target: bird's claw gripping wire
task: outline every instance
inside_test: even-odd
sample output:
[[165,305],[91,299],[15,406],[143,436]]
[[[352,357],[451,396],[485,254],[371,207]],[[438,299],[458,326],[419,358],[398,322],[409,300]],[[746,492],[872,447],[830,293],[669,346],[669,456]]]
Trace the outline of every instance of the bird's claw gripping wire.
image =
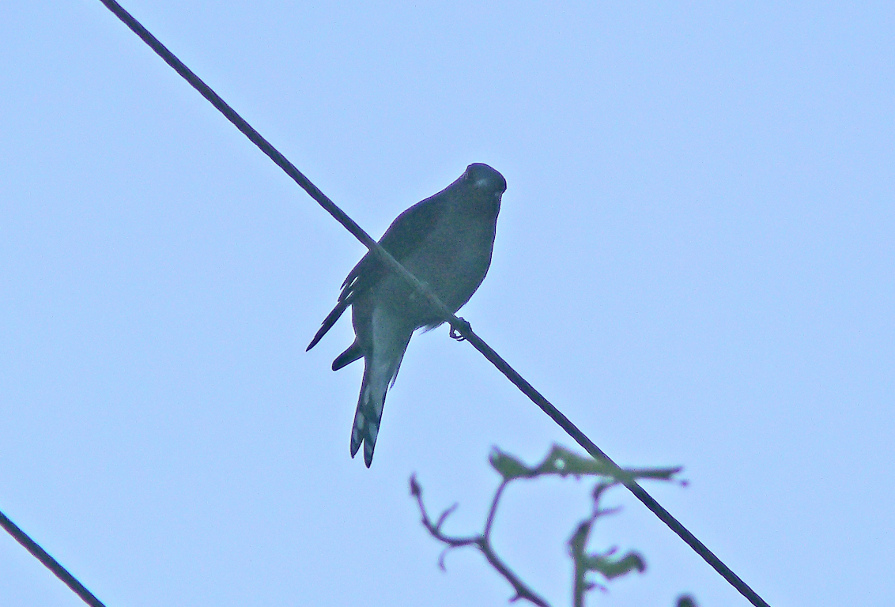
[[[465,341],[466,339],[455,326],[451,325],[449,334],[451,338],[456,340],[459,342]],[[459,323],[463,331],[471,332],[471,326],[464,318],[459,318]]]

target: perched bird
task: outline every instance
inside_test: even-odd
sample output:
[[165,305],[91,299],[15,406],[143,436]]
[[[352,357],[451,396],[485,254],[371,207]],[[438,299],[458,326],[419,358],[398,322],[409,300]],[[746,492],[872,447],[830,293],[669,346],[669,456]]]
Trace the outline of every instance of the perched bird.
[[[501,198],[507,186],[504,177],[490,166],[478,163],[469,165],[461,177],[443,190],[409,208],[396,218],[379,241],[388,252],[432,291],[454,313],[468,301],[484,279],[490,265]],[[334,371],[364,357],[365,368],[350,441],[350,456],[354,457],[363,442],[365,465],[371,465],[387,390],[394,382],[412,333],[419,328],[431,329],[443,323],[443,318],[400,276],[385,266],[374,253],[368,252],[351,271],[343,283],[337,304],[325,319],[307,349],[313,348],[350,305],[356,340],[331,364]]]

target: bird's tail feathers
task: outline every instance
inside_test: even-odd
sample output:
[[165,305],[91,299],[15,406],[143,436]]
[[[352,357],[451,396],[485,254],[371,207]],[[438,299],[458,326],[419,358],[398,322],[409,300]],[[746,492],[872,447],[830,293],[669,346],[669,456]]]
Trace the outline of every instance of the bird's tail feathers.
[[354,419],[350,449],[352,458],[357,454],[363,442],[364,448],[364,460],[367,467],[371,466],[375,445],[378,435],[387,389],[387,385],[379,391],[374,392],[369,384],[365,382],[362,388]]
[[350,449],[352,458],[356,455],[362,442],[364,446],[364,460],[367,467],[371,466],[375,446],[378,435],[385,401],[388,389],[395,381],[409,338],[409,334],[401,347],[389,357],[387,361],[376,361],[375,357],[365,359],[364,375],[352,430]]

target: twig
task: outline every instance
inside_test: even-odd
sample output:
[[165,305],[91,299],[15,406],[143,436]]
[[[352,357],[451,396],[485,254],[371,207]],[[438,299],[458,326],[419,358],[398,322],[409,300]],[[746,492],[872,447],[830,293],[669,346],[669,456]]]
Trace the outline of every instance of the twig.
[[437,523],[433,523],[426,510],[422,500],[422,490],[414,474],[410,481],[411,495],[415,497],[419,507],[422,519],[422,523],[432,536],[447,546],[439,558],[439,566],[444,569],[444,557],[447,551],[461,547],[473,545],[477,547],[491,566],[503,576],[513,587],[515,594],[509,601],[514,602],[521,599],[527,600],[539,607],[550,607],[549,603],[526,585],[497,555],[490,543],[490,528],[502,490],[506,483],[502,483],[493,500],[485,532],[480,535],[465,537],[454,537],[447,535],[440,529],[448,515],[456,509],[456,505],[444,511],[439,518]]
[[671,481],[682,468],[619,469],[588,457],[583,457],[555,444],[550,452],[538,466],[528,466],[516,458],[495,448],[489,457],[491,465],[503,478],[493,496],[482,535],[456,537],[445,534],[442,528],[447,519],[458,507],[456,503],[444,511],[433,524],[422,501],[422,490],[415,476],[410,479],[411,494],[416,498],[421,515],[423,525],[433,537],[445,545],[439,557],[439,566],[445,570],[444,559],[450,550],[467,546],[476,546],[491,566],[510,583],[515,592],[510,602],[524,599],[540,607],[549,607],[548,603],[523,582],[497,555],[491,542],[491,534],[499,503],[508,484],[515,479],[530,479],[542,476],[592,476],[600,479],[593,492],[593,506],[590,516],[579,524],[569,541],[569,551],[574,563],[574,607],[583,607],[585,594],[596,587],[606,591],[605,586],[587,580],[587,573],[594,571],[609,580],[636,570],[642,572],[646,566],[641,556],[635,552],[630,552],[621,557],[615,557],[616,549],[612,548],[603,554],[587,552],[586,547],[592,529],[598,518],[617,513],[621,508],[602,508],[599,501],[607,489],[644,478]]

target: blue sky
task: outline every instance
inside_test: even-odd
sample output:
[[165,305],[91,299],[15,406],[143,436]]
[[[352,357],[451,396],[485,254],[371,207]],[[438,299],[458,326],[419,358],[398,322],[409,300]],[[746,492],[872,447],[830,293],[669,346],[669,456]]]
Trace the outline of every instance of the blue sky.
[[[390,4],[339,7],[330,3],[133,1],[125,6],[370,233],[378,237],[400,211],[449,184],[472,162],[487,162],[507,178],[492,267],[481,289],[461,312],[480,334],[620,464],[642,466],[684,465],[689,487],[647,486],[651,493],[773,605],[884,604],[895,594],[893,499],[895,248],[895,10],[890,3],[586,3]],[[416,472],[432,511],[460,502],[447,529],[460,535],[480,527],[497,478],[486,463],[492,445],[534,462],[566,437],[469,346],[449,340],[445,328],[414,337],[387,404],[372,470],[348,456],[349,433],[360,382],[360,365],[332,374],[329,363],[353,338],[345,319],[310,353],[303,352],[363,248],[97,2],[5,3],[0,8],[0,329],[0,507],[110,605],[501,605],[512,592],[473,552],[450,554],[445,574],[436,567],[440,548],[423,530],[406,485]],[[497,547],[513,567],[556,605],[569,604],[571,574],[564,543],[588,507],[588,484],[550,481],[512,488],[494,529]],[[601,529],[592,547],[638,548],[649,562],[646,574],[613,584],[591,604],[668,605],[685,590],[705,605],[747,604],[636,501],[620,491],[609,498],[625,510]],[[0,605],[77,605],[81,602],[9,538],[0,539]]]

